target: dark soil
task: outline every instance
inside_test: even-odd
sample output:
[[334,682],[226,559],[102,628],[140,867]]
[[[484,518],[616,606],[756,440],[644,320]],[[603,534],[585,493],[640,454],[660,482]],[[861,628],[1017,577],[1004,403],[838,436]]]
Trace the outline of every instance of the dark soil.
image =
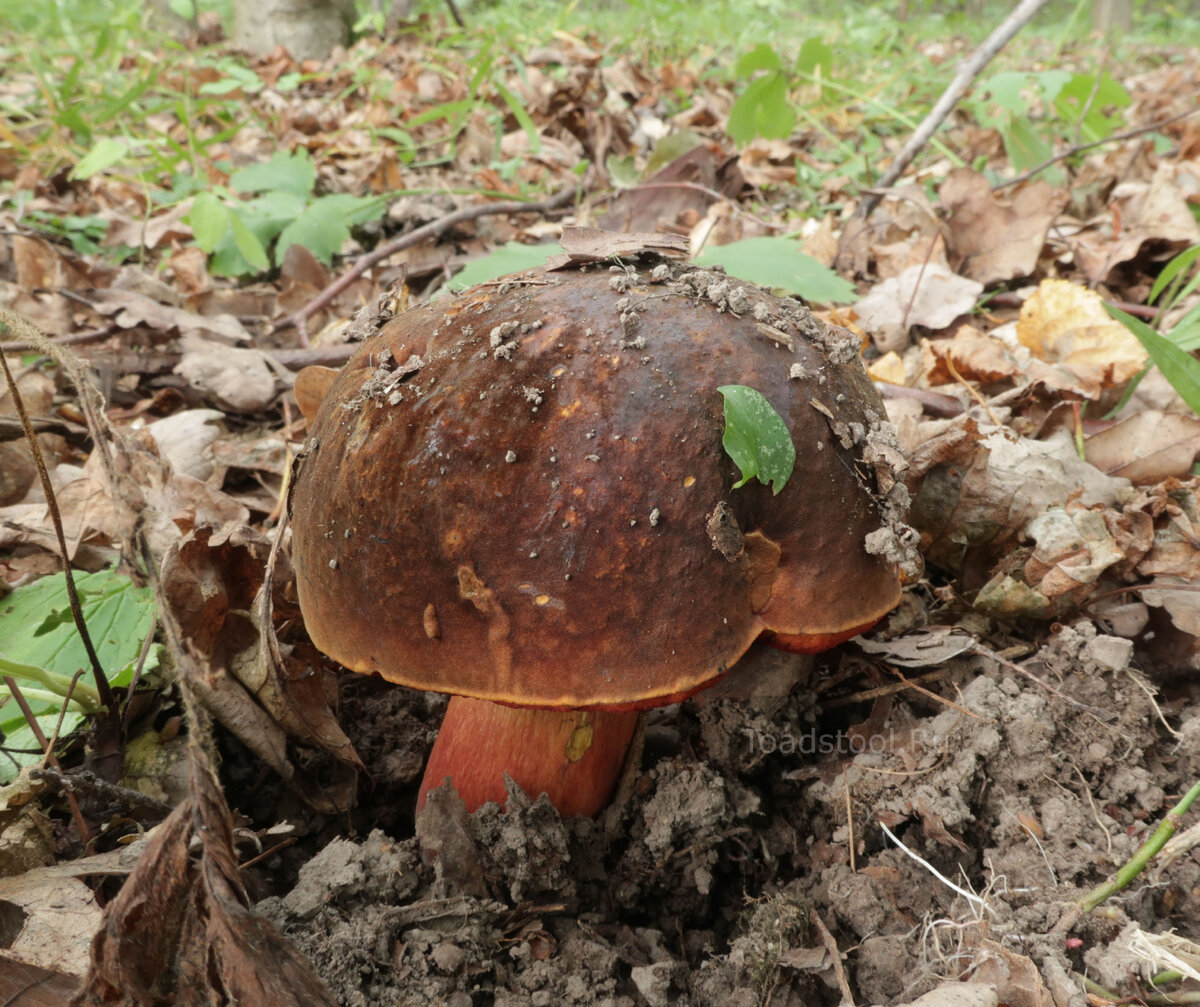
[[[562,819],[548,803],[514,792],[505,814],[492,804],[467,817],[443,794],[414,835],[415,785],[440,715],[442,700],[357,676],[346,684],[345,725],[374,775],[350,821],[333,822],[262,866],[277,879],[310,854],[291,890],[258,905],[311,960],[343,1005],[710,1005],[900,1003],[954,979],[991,981],[1014,1002],[1067,1004],[1084,1004],[1071,971],[1120,988],[1145,967],[1131,956],[1120,935],[1131,920],[1152,932],[1200,933],[1200,860],[1191,852],[1117,896],[1109,918],[1087,917],[1068,933],[1049,935],[1070,902],[1126,862],[1182,792],[1200,778],[1200,708],[1193,680],[1151,681],[1127,662],[1128,644],[1081,622],[1058,631],[1019,664],[970,651],[943,663],[934,682],[864,701],[845,697],[895,681],[851,644],[812,662],[755,650],[739,668],[740,696],[707,694],[646,716],[644,754],[627,797],[600,820]],[[840,988],[829,937],[836,942],[849,993]],[[1020,968],[1030,968],[1033,986],[1019,987]]]

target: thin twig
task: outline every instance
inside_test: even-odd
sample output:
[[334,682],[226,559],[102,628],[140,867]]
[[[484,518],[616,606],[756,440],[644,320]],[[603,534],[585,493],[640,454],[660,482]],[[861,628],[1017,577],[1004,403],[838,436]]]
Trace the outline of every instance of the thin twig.
[[997,191],[1019,184],[1032,178],[1057,162],[1102,145],[1124,141],[1160,129],[1174,122],[1196,114],[1200,109],[1193,108],[1150,124],[1130,129],[1120,133],[1113,134],[1103,139],[1076,145],[1054,155],[1038,166],[1022,174],[994,185],[991,191]]
[[138,810],[165,818],[172,810],[172,805],[139,791],[107,782],[91,773],[67,774],[58,769],[43,768],[31,771],[31,777],[49,783],[58,793],[69,794],[81,793],[95,796],[129,810]]
[[846,975],[841,959],[841,954],[836,942],[831,933],[815,910],[809,913],[809,919],[821,943],[830,957],[831,963],[841,996],[839,1007],[853,1007],[855,1000]]
[[882,665],[890,673],[899,678],[904,685],[936,702],[952,708],[969,717],[986,722],[991,722],[989,718],[984,718],[960,705],[921,686],[910,680],[897,668],[891,665],[886,664]]
[[[22,692],[13,677],[5,676],[3,680],[21,711],[31,731],[42,747],[45,760],[56,768],[61,768],[56,756]],[[91,843],[91,835],[84,819],[78,802],[73,794],[67,792],[66,797],[80,835],[80,842],[85,848]]]
[[456,224],[486,216],[509,213],[540,213],[563,206],[575,198],[577,190],[575,186],[571,186],[548,198],[537,202],[507,201],[474,205],[462,208],[394,239],[360,258],[351,269],[325,288],[315,297],[292,315],[278,323],[276,330],[295,326],[300,331],[303,345],[308,345],[304,324],[307,318],[322,308],[372,266],[396,253],[431,237],[435,237]]
[[849,866],[851,873],[856,873],[856,856],[852,798],[850,788],[850,784],[848,776],[848,767],[843,766],[843,777],[848,833]]
[[[874,188],[885,190],[896,182],[936,131],[984,68],[1015,34],[1023,28],[1046,2],[1046,0],[1023,0],[959,68],[954,78]],[[863,221],[871,215],[883,197],[877,193],[868,196],[855,215]]]
[[[96,342],[123,331],[121,327],[115,324],[111,324],[102,328],[55,337],[51,341],[57,345],[78,345]],[[5,352],[16,353],[32,352],[38,348],[32,342],[17,340],[9,342],[1,342],[0,346]]]
[[[61,516],[42,452],[18,387],[13,377],[4,353],[0,351],[0,365],[4,371],[15,409],[24,429],[29,448],[37,470],[58,542],[65,578],[65,585],[74,622],[89,659],[96,682],[97,691],[101,704],[107,707],[109,716],[114,714],[113,695],[101,662],[95,649],[83,615],[72,572]],[[17,318],[0,308],[0,332],[10,327],[17,328],[9,320]]]

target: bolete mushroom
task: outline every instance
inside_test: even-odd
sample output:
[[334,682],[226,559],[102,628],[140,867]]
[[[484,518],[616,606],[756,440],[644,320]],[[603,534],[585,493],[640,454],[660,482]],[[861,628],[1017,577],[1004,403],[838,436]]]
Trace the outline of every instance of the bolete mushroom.
[[[421,797],[450,777],[469,809],[506,798],[505,772],[533,796],[545,791],[563,814],[595,814],[610,798],[639,709],[685,698],[726,675],[757,637],[803,653],[826,649],[875,625],[899,600],[906,494],[894,471],[900,457],[852,337],[817,320],[800,305],[714,271],[662,264],[642,274],[629,265],[556,272],[530,270],[392,318],[359,349],[327,391],[294,481],[292,548],[301,608],[313,643],[345,666],[414,688],[453,693],[422,783]],[[785,420],[798,451],[795,472],[781,493],[754,481],[735,490],[739,469],[723,449],[723,403],[718,388],[732,382],[758,389]]]

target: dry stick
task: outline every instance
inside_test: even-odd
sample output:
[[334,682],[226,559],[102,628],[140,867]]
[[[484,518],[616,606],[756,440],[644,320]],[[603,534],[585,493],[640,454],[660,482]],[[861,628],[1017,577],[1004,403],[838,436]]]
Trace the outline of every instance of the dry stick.
[[698,192],[707,196],[717,202],[729,202],[735,216],[743,216],[765,228],[774,231],[787,231],[786,225],[768,221],[740,207],[724,194],[712,188],[699,183],[682,181],[672,182],[647,182],[639,183],[631,187],[632,190],[681,189]]
[[[65,583],[74,622],[89,659],[96,682],[97,691],[101,704],[108,708],[108,716],[114,715],[113,696],[101,662],[96,652],[85,622],[70,565],[69,554],[57,501],[44,460],[21,395],[13,377],[4,353],[0,351],[0,364],[3,368],[16,411],[24,429],[41,483],[58,542],[65,575]],[[0,308],[0,332],[12,326],[11,321],[17,317]]]
[[[3,680],[20,709],[27,723],[43,750],[45,760],[57,768],[62,769],[52,749],[16,681],[11,677],[5,676]],[[67,793],[67,799],[80,836],[81,843],[86,847],[91,841],[91,835],[82,814],[78,801],[72,793]]]
[[[57,337],[51,341],[57,345],[78,345],[100,341],[122,331],[120,326],[113,324],[101,328]],[[1,347],[7,352],[16,353],[30,352],[38,348],[33,343],[25,341],[0,342]]]
[[1019,184],[1030,179],[1057,162],[1102,145],[1118,142],[1158,130],[1172,123],[1198,113],[1200,109],[1188,110],[1144,126],[1137,127],[1111,135],[1103,139],[1073,146],[1051,157],[1036,167],[1022,174],[994,185],[991,191],[996,191]]
[[[1023,0],[1012,12],[971,55],[967,60],[960,64],[955,77],[874,188],[878,190],[886,190],[895,183],[936,131],[984,68],[1015,34],[1023,28],[1046,2],[1046,0]],[[863,203],[855,215],[865,221],[875,210],[883,198],[883,192],[873,192]]]
[[836,942],[831,933],[817,913],[813,910],[809,915],[809,919],[820,941],[830,958],[831,964],[841,995],[839,1007],[853,1007],[855,1000],[842,963],[841,954]]
[[163,817],[170,814],[172,805],[139,791],[105,781],[92,774],[85,775],[64,773],[57,769],[42,768],[31,771],[31,778],[47,783],[58,792],[65,794],[81,793],[96,797],[133,811],[139,810]]
[[577,189],[573,185],[551,197],[537,202],[509,201],[464,207],[445,216],[413,230],[361,257],[351,269],[325,288],[312,300],[276,326],[276,331],[294,326],[298,329],[303,345],[309,346],[305,325],[306,318],[322,308],[374,264],[429,237],[435,237],[456,224],[488,215],[515,213],[543,212],[560,207],[574,199]]

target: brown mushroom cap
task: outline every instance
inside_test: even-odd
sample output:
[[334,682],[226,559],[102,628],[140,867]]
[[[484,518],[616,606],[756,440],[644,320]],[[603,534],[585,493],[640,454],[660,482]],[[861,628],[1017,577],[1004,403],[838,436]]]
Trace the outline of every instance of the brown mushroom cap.
[[[601,268],[588,271],[524,273],[397,316],[357,352],[328,391],[295,480],[293,553],[304,620],[315,645],[347,667],[409,686],[522,705],[552,707],[628,707],[688,694],[720,677],[764,630],[786,635],[798,649],[820,649],[872,625],[898,602],[900,581],[894,566],[866,551],[863,540],[883,523],[873,469],[862,462],[862,440],[884,413],[848,336],[814,319],[803,307],[716,272],[673,267],[666,279]],[[795,472],[778,495],[756,481],[732,491],[739,470],[723,449],[723,403],[718,386],[743,383],[762,392],[787,423],[798,451]]]

